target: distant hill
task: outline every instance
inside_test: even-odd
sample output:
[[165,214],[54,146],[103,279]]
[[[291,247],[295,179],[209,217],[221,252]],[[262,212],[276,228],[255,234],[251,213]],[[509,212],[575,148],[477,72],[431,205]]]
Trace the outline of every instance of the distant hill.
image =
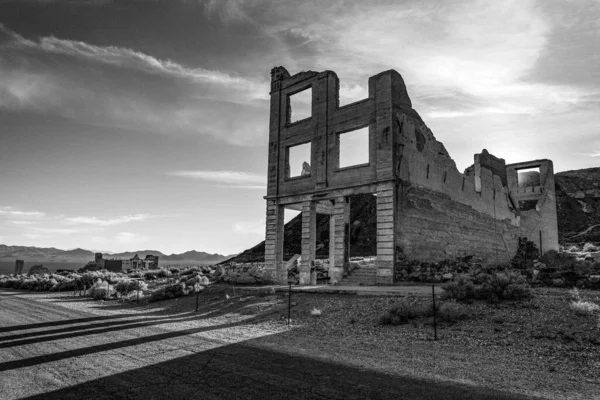
[[[555,174],[555,182],[557,205],[559,240],[561,244],[588,242],[600,242],[600,168],[585,169],[561,172]],[[376,245],[374,241],[376,225],[375,201],[373,196],[357,196],[352,198],[350,216],[351,256],[364,256],[376,254]],[[284,260],[288,260],[295,254],[300,254],[301,232],[301,214],[285,224],[284,233]],[[317,249],[321,246],[321,251],[317,250],[317,257],[322,255],[329,243],[329,232],[328,217],[323,215],[317,215]],[[264,241],[226,261],[237,262],[263,262],[265,245]]]
[[[88,262],[93,260],[95,252],[79,248],[72,250],[62,250],[54,248],[42,248],[26,246],[11,246],[0,244],[0,261],[9,262],[19,259],[29,262],[57,264],[68,263],[81,264],[82,268]],[[105,259],[129,259],[137,254],[140,258],[144,258],[148,255],[158,255],[160,264],[176,263],[187,264],[195,263],[200,264],[215,264],[233,256],[227,256],[215,253],[213,254],[194,250],[185,252],[181,254],[176,254],[166,255],[160,251],[152,250],[141,250],[137,251],[116,253],[103,253]]]
[[557,205],[559,236],[562,243],[589,242],[600,242],[600,168],[590,168],[578,170],[566,171],[555,174],[555,184],[557,199]]

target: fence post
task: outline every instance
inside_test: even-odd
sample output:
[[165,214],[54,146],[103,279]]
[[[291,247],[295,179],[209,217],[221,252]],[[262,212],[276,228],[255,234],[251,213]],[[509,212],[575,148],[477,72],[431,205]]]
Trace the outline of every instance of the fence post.
[[140,292],[139,278],[137,281],[137,295],[136,304],[139,304],[139,290]]
[[432,286],[432,290],[433,308],[434,328],[434,340],[437,341],[437,328],[436,313],[435,294],[435,288],[433,284]]
[[290,325],[291,321],[291,282],[288,282],[289,286],[288,295],[288,314],[287,325]]

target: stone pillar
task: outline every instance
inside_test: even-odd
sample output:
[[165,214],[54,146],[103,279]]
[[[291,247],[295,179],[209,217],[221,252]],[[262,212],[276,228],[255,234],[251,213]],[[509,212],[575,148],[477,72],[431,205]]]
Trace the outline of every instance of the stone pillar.
[[22,260],[16,260],[15,263],[14,275],[18,275],[22,274],[24,266],[24,261]]
[[341,283],[348,256],[346,241],[347,232],[346,231],[349,218],[349,207],[345,197],[339,197],[335,199],[334,212],[331,218],[330,228],[333,224],[332,233],[330,233],[331,242],[333,243],[333,250],[330,246],[330,267],[329,274],[331,283],[336,282]]
[[377,267],[376,282],[379,284],[392,284],[394,279],[395,251],[395,231],[396,197],[394,183],[379,184],[377,191]]
[[335,225],[336,217],[335,213],[330,214],[329,227],[329,269],[328,274],[330,279],[329,282],[332,283],[335,281],[334,275],[336,275],[335,264],[335,237],[336,239],[335,230]]
[[301,260],[299,268],[299,285],[308,285],[313,284],[313,281],[316,283],[316,274],[313,280],[314,271],[311,273],[314,268],[314,264],[316,249],[316,207],[317,203],[312,201],[302,202],[302,227],[301,248],[302,252],[301,256]]
[[278,205],[276,200],[267,200],[266,227],[265,250],[265,272],[262,279],[266,283],[272,283],[287,284],[287,271],[283,271],[283,255],[284,233],[284,207]]

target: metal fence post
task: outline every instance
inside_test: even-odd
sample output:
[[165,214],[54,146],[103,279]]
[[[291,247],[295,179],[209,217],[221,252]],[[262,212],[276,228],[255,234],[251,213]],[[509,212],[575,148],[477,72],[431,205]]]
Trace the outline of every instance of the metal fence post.
[[437,341],[437,329],[436,312],[435,293],[434,285],[432,285],[432,292],[433,304],[433,308],[434,328],[434,340]]
[[289,283],[288,298],[288,314],[287,325],[290,325],[291,321],[291,282],[287,282]]

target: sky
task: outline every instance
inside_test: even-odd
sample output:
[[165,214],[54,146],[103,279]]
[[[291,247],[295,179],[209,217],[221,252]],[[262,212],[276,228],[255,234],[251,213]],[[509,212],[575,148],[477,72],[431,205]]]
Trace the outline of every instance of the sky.
[[600,166],[600,1],[409,1],[119,0],[0,0],[0,244],[117,251],[151,249],[172,253],[194,250],[225,254],[238,253],[264,240],[270,75],[271,67],[282,65],[292,74],[307,70],[334,70],[340,79],[340,103],[347,104],[366,98],[368,77],[392,68],[402,74],[414,107],[454,159],[460,172],[473,163],[473,154],[485,149],[509,163],[546,158],[553,160],[555,172]]

